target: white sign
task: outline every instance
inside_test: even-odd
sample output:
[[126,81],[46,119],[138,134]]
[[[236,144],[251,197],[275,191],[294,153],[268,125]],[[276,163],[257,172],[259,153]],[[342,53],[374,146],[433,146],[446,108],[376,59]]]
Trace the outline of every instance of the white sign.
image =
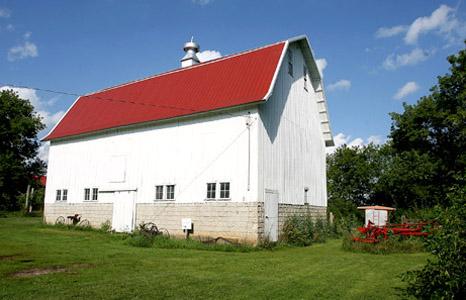
[[181,221],[182,229],[185,230],[192,230],[192,220],[189,218],[183,218]]

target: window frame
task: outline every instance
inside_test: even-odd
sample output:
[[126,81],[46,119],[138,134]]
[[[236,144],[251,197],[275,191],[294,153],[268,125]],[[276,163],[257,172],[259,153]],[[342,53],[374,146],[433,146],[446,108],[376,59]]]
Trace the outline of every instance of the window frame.
[[175,185],[173,184],[167,184],[169,185],[165,185],[166,193],[166,200],[175,200]]
[[[155,200],[164,200],[164,186],[162,185],[156,185],[155,188]],[[159,192],[159,188],[161,189],[160,194]],[[159,197],[160,195],[160,199]]]
[[92,201],[98,201],[98,188],[92,188]]
[[68,189],[62,189],[61,196],[61,201],[67,201],[68,197]]
[[[219,199],[231,199],[230,195],[231,193],[231,186],[230,182],[220,182],[219,195]],[[226,186],[227,188],[224,187]]]
[[[216,182],[209,182],[206,184],[207,190],[206,199],[209,200],[215,200],[216,198]],[[213,189],[211,188],[209,187],[213,187]]]
[[89,188],[84,188],[84,201],[91,201],[91,189]]
[[57,189],[56,192],[56,196],[55,201],[57,202],[62,201],[62,191],[61,189]]

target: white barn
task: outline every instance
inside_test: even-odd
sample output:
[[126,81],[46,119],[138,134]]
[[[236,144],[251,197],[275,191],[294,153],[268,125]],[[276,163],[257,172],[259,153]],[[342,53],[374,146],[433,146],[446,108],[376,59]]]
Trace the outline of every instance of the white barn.
[[97,227],[108,220],[116,231],[130,231],[142,222],[153,222],[168,229],[171,235],[182,235],[181,221],[184,217],[192,220],[192,235],[216,237],[223,236],[253,243],[264,237],[277,241],[283,221],[291,214],[309,212],[314,215],[325,216],[327,203],[325,147],[333,144],[322,81],[307,37],[301,36],[270,45],[202,63],[197,59],[198,45],[191,41],[185,45],[181,68],[79,97],[45,139],[50,142],[44,214],[46,222],[53,223],[60,216],[80,214]]

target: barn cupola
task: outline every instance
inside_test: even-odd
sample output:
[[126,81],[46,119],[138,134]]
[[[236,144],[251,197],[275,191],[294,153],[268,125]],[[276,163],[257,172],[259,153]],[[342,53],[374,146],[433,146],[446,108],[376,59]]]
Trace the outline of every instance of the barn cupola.
[[186,53],[184,57],[181,60],[181,65],[182,67],[186,67],[194,65],[199,63],[200,62],[196,54],[197,53],[198,53],[200,48],[198,44],[197,43],[193,41],[193,36],[190,41],[186,43],[185,44],[183,49]]

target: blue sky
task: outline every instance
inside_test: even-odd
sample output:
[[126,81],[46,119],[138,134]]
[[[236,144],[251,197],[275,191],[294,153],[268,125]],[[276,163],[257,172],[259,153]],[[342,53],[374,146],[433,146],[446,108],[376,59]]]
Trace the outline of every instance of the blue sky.
[[[388,112],[401,111],[403,101],[413,103],[427,93],[436,80],[437,75],[445,74],[448,70],[447,56],[463,48],[462,40],[466,39],[466,5],[460,1],[328,1],[238,1],[230,0],[128,1],[14,1],[0,0],[0,87],[9,84],[29,86],[81,94],[179,67],[183,43],[193,35],[204,51],[204,59],[218,55],[225,55],[271,43],[301,34],[307,35],[323,70],[332,128],[337,144],[346,143],[356,145],[370,141],[384,142],[391,123]],[[21,95],[29,98],[36,106],[50,128],[73,102],[75,97],[30,90],[20,90]]]

